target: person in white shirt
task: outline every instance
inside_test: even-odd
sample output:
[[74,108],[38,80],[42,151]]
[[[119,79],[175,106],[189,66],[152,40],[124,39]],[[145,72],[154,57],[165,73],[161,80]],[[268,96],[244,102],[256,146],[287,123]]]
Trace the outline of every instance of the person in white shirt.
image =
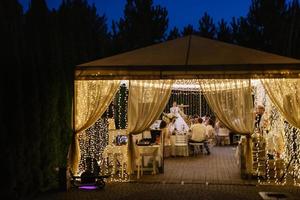
[[206,114],[202,117],[201,117],[203,121],[202,123],[205,125],[207,125],[209,118],[210,120],[210,115],[208,114]]
[[207,133],[207,137],[210,139],[212,139],[216,136],[215,135],[214,123],[212,119],[209,119],[206,126]]
[[189,142],[191,142],[195,143],[199,142],[203,143],[208,155],[210,154],[210,152],[209,148],[207,144],[207,130],[205,126],[205,125],[202,124],[203,120],[201,118],[197,118],[199,119],[195,120],[195,124],[192,125],[190,129],[191,133],[191,139],[190,137]]

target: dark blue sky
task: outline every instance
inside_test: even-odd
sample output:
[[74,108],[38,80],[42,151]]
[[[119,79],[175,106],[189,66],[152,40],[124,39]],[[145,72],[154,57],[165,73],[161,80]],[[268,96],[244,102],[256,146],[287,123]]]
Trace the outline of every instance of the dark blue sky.
[[[158,4],[167,8],[168,12],[169,22],[169,29],[175,26],[181,28],[188,24],[192,24],[196,28],[198,28],[198,21],[206,10],[214,19],[215,23],[223,17],[226,21],[230,21],[233,16],[239,17],[240,16],[246,16],[251,0],[154,0],[154,4]],[[91,3],[95,3],[98,10],[99,14],[105,14],[107,17],[107,21],[110,27],[112,20],[118,20],[123,14],[123,10],[126,0],[87,0]],[[49,8],[57,8],[62,0],[46,0]],[[19,0],[23,5],[25,10],[27,9],[29,4],[30,0]]]

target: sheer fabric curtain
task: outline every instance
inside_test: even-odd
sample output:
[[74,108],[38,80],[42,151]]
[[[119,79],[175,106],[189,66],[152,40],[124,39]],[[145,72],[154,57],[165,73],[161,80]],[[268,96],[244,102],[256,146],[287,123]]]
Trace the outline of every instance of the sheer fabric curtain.
[[247,136],[246,154],[246,164],[247,172],[251,174],[252,168],[252,160],[251,139],[250,135],[253,133],[254,129],[255,119],[253,111],[254,111],[254,104],[251,91],[251,81],[248,79],[241,79],[237,80],[233,79],[204,79],[199,81],[200,87],[208,103],[218,119],[228,128],[233,131],[240,134]]
[[137,134],[143,132],[153,124],[155,120],[157,120],[164,109],[170,97],[173,81],[171,80],[131,80],[129,83],[128,111],[128,131],[130,134],[129,153],[128,164],[129,162],[128,169],[130,173],[133,162],[134,145],[132,143],[132,134]]
[[300,79],[261,79],[261,81],[270,98],[272,102],[277,108],[281,114],[289,123],[298,128],[300,128]]
[[141,133],[154,123],[154,122],[160,115],[163,111],[169,99],[171,94],[172,82],[171,80],[133,80],[128,84],[130,85],[129,89],[128,110],[128,131],[133,134]]
[[75,131],[73,139],[70,147],[69,154],[69,165],[73,173],[76,174],[78,170],[78,166],[80,159],[80,151],[78,139],[78,133],[82,132],[94,124],[103,114],[106,110],[118,90],[120,85],[120,81],[116,80],[75,80],[75,95],[74,93],[75,100]]

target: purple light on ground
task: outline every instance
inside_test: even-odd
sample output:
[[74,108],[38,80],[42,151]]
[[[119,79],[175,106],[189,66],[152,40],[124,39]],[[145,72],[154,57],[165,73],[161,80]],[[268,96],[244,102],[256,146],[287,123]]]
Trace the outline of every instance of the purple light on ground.
[[88,190],[93,190],[98,189],[98,187],[94,185],[88,185],[84,186],[79,186],[79,189]]

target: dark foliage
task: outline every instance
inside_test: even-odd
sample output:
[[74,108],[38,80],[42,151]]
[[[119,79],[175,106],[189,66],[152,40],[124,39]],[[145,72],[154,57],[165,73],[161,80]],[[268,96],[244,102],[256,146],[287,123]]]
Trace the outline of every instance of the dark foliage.
[[208,15],[209,14],[205,12],[201,19],[199,21],[199,34],[203,37],[211,38],[215,38],[216,32],[216,28],[214,23],[212,17]]
[[246,17],[233,18],[231,23],[232,35],[232,39],[234,43],[241,45],[266,51],[288,56],[298,58],[300,58],[299,49],[300,36],[299,32],[300,28],[300,14],[299,1],[297,0],[290,1],[280,0],[252,0],[252,2]]
[[189,35],[196,34],[196,31],[191,24],[189,24],[183,28],[182,35],[185,36]]
[[117,22],[113,22],[113,29],[114,49],[114,53],[122,52],[150,45],[156,43],[162,42],[165,38],[165,33],[167,29],[168,25],[168,19],[167,17],[168,13],[166,9],[160,6],[154,6],[152,0],[127,0],[124,11],[124,17]]
[[168,35],[167,40],[172,40],[180,37],[181,36],[178,28],[177,27],[173,27],[175,28],[171,29]]
[[228,27],[227,21],[226,23],[224,19],[223,19],[218,23],[217,32],[217,40],[223,41],[226,42],[232,42],[232,31],[230,27],[229,25]]
[[5,0],[0,3],[1,40],[2,68],[1,91],[5,94],[1,99],[1,147],[1,155],[7,178],[5,193],[6,199],[20,199],[29,198],[36,193],[56,188],[58,183],[58,168],[65,168],[68,147],[72,131],[71,119],[74,66],[83,62],[104,56],[110,40],[107,30],[105,16],[98,16],[95,7],[87,4],[85,0],[64,1],[58,10],[49,11],[44,0],[32,0],[27,12],[23,13],[22,8],[17,0]]

